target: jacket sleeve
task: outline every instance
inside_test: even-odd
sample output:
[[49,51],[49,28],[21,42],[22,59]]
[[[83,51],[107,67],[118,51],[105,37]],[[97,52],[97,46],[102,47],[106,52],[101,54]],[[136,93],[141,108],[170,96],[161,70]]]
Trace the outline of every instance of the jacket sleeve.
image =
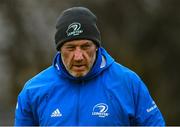
[[27,90],[25,89],[23,89],[20,94],[19,94],[17,103],[15,113],[15,118],[14,125],[17,126],[31,126],[35,125],[34,119],[33,117],[33,113],[31,109],[31,107],[27,93]]
[[141,126],[164,126],[165,124],[165,122],[161,113],[154,101],[150,95],[150,94],[147,88],[141,79],[140,80],[139,76],[135,82],[134,88],[135,106],[135,124]]

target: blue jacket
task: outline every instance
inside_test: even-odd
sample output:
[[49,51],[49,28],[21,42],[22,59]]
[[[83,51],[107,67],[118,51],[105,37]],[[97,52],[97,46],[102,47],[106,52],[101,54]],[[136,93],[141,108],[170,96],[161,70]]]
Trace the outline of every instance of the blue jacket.
[[30,125],[53,126],[105,126],[138,125],[148,126],[165,125],[163,118],[158,108],[148,92],[148,90],[142,81],[134,72],[123,66],[115,62],[113,58],[102,48],[99,48],[97,58],[95,63],[92,69],[85,77],[81,78],[76,78],[70,75],[66,70],[61,61],[60,53],[57,53],[52,66],[51,66],[37,75],[27,82],[20,94],[19,94],[16,108],[15,121],[15,125]]

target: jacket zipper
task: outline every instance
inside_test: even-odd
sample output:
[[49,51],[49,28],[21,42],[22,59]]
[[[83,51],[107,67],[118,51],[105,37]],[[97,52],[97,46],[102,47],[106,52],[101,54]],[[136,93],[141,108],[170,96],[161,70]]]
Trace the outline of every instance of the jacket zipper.
[[77,107],[77,125],[80,126],[81,126],[80,119],[81,116],[79,115],[81,114],[80,109],[80,96],[81,98],[80,90],[82,86],[83,88],[84,82],[85,81],[80,81],[78,85],[79,85],[78,88],[78,94]]
[[79,84],[76,84],[78,88],[77,89],[77,126],[79,126],[79,122],[80,112],[79,114],[80,109],[79,111],[80,105],[80,101],[79,103],[80,99],[80,88]]

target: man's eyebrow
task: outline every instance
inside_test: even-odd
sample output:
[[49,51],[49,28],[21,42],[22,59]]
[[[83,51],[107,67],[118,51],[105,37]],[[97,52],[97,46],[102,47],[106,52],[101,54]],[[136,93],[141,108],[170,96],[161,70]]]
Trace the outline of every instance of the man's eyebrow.
[[94,43],[90,41],[86,41],[83,45],[89,44],[90,45]]
[[75,44],[64,44],[64,46],[75,46]]
[[86,41],[85,44],[91,44],[91,41]]

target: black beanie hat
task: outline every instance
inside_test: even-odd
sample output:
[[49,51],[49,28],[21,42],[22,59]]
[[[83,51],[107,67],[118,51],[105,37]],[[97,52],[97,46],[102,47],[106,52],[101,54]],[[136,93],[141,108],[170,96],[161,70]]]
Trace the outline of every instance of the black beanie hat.
[[101,41],[100,33],[97,27],[96,22],[97,19],[95,15],[88,9],[84,7],[73,7],[63,11],[59,17],[57,21],[56,28],[57,32],[56,30],[55,38],[56,48],[58,51],[60,48],[65,42],[73,40],[83,39],[92,40],[99,48]]

